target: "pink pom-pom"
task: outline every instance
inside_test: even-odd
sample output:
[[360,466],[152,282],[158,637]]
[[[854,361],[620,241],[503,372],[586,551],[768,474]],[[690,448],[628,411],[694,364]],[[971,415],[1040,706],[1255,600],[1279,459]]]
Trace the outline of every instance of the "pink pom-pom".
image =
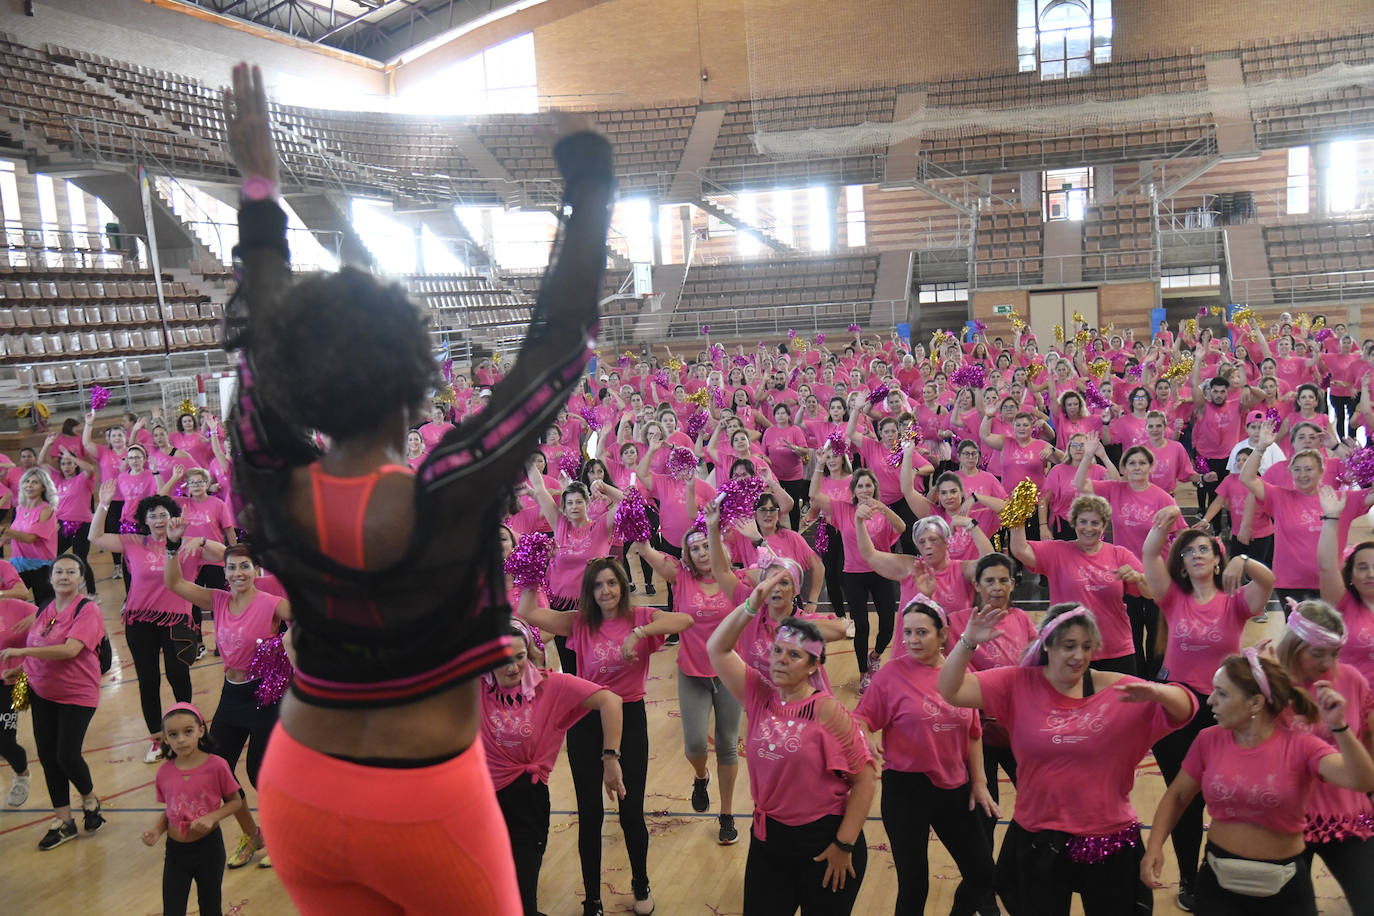
[[825,333],[818,333],[816,336],[816,342],[817,346],[823,345],[825,341]]
[[1363,488],[1368,488],[1374,484],[1374,447],[1368,446],[1354,450],[1345,460],[1345,469],[1341,476],[1342,482],[1348,485]]
[[719,344],[712,344],[709,349],[709,355],[712,361],[718,361],[724,358],[725,354],[725,350],[723,346]]
[[626,544],[648,542],[652,535],[652,530],[647,514],[647,507],[637,487],[632,486],[625,489],[625,493],[615,512],[613,523],[613,530],[616,538]]
[[1323,375],[1318,386],[1324,390],[1330,388],[1333,378],[1333,374],[1329,372]]
[[787,333],[789,340],[794,340],[797,336],[797,332],[793,329],[789,328]]
[[660,388],[665,390],[671,390],[671,385],[667,373],[662,369],[654,371],[651,375],[652,381]]
[[861,332],[861,326],[856,323],[852,323],[847,326],[847,330],[851,333],[857,334]]
[[600,415],[595,407],[585,407],[580,410],[579,414],[592,432],[600,429],[602,425]]
[[1142,378],[1143,368],[1144,368],[1142,364],[1137,363],[1126,368],[1126,372],[1127,376],[1138,381]]
[[105,407],[108,403],[110,399],[110,392],[105,388],[99,385],[92,385],[90,388],[90,408],[93,412],[97,412]]
[[885,459],[886,463],[889,468],[896,469],[901,465],[903,454],[902,449],[899,447],[888,454]]
[[752,518],[757,501],[766,488],[763,481],[756,477],[727,480],[719,489],[718,496],[720,508],[720,524],[723,529],[739,521]]
[[982,334],[986,332],[987,326],[985,322],[975,319],[972,324],[973,331],[977,334]]
[[250,679],[257,680],[256,697],[260,707],[270,706],[280,701],[288,688],[293,675],[293,667],[283,645],[281,634],[265,640],[259,640],[249,663],[247,671]]
[[694,476],[698,463],[696,455],[688,448],[679,446],[674,448],[669,455],[666,466],[667,472],[672,479],[682,482],[688,481]]
[[974,363],[961,366],[953,371],[949,377],[950,382],[957,388],[967,387],[981,390],[986,384],[986,371],[984,365]]
[[723,388],[717,386],[711,389],[712,402],[717,410],[721,410],[726,409],[729,405],[730,400],[729,396]]
[[553,539],[544,533],[532,532],[522,536],[504,563],[504,571],[511,576],[513,584],[523,589],[532,590],[542,590],[547,588],[547,575],[549,562],[553,551]]
[[852,444],[842,430],[836,430],[828,435],[826,439],[826,445],[832,454],[838,454],[849,455],[852,450]]
[[709,418],[706,412],[701,410],[696,410],[687,419],[684,425],[686,434],[689,439],[696,440],[707,423]]
[[733,365],[743,368],[748,366],[752,363],[748,357],[742,355],[738,355],[733,358]]
[[791,389],[795,389],[797,385],[801,372],[800,367],[793,369],[788,380],[787,387]]
[[1086,383],[1084,393],[1084,399],[1091,408],[1098,409],[1111,408],[1111,401],[1102,394],[1097,384],[1091,380]]
[[704,336],[709,335],[710,331],[710,324],[703,324],[701,327],[701,334]]
[[1266,409],[1265,414],[1265,421],[1270,424],[1276,429],[1281,425],[1282,419],[1280,414],[1277,408],[1271,407]]
[[868,395],[867,402],[870,407],[877,406],[885,401],[890,391],[887,385],[881,383]]
[[1333,331],[1329,328],[1323,327],[1316,331],[1313,336],[1313,339],[1318,342],[1323,342],[1335,336]]
[[444,359],[441,365],[441,373],[445,381],[451,384],[453,379],[453,359]]
[[815,549],[818,554],[823,555],[828,552],[829,542],[829,533],[825,515],[823,512],[818,517],[815,538]]
[[1206,306],[1201,306],[1198,310],[1197,319],[1204,319],[1208,317],[1209,313],[1209,308]]
[[617,366],[622,369],[628,368],[632,365],[632,361],[630,357],[622,354],[617,360]]
[[1211,468],[1206,458],[1200,455],[1195,455],[1193,461],[1193,465],[1196,472],[1201,475],[1205,475],[1211,472]]
[[578,457],[571,453],[563,453],[557,461],[559,471],[570,480],[577,480],[579,476],[581,468],[581,463]]

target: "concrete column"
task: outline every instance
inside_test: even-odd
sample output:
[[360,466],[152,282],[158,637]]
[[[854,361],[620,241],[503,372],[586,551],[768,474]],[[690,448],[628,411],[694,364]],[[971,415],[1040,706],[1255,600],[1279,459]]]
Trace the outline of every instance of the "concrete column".
[[1311,145],[1310,150],[1315,183],[1315,206],[1313,212],[1320,215],[1326,215],[1330,213],[1330,200],[1329,189],[1331,152],[1329,143],[1320,143]]

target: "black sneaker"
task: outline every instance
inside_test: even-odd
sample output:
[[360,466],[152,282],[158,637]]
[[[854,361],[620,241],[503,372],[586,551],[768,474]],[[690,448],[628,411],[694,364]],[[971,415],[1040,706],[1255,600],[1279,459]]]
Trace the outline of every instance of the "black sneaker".
[[657,594],[656,588],[651,582],[646,583],[644,593],[649,596],[653,596]]
[[725,846],[737,844],[739,837],[738,830],[736,828],[733,815],[725,815],[723,814],[719,816],[719,844]]
[[47,851],[77,837],[78,833],[74,819],[63,822],[54,817],[49,830],[39,842],[37,847],[41,851]]
[[602,905],[600,900],[584,900],[583,905],[583,916],[604,916]]
[[1194,897],[1191,889],[1180,886],[1177,901],[1178,908],[1186,912],[1194,912]]
[[680,644],[680,634],[674,633],[667,636],[665,643],[666,646],[675,646]]
[[695,812],[704,813],[710,808],[710,802],[708,790],[710,779],[709,775],[704,778],[694,778],[693,787],[690,798],[692,808]]
[[101,807],[98,800],[94,808],[83,808],[83,830],[88,833],[94,832],[100,828],[106,821],[101,812]]

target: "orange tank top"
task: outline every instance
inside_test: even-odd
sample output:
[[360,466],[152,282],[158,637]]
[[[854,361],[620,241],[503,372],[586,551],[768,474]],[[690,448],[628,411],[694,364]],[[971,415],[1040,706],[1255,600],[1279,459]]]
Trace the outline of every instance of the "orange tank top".
[[317,462],[309,467],[318,543],[320,552],[341,565],[356,569],[365,569],[365,541],[364,522],[373,492],[384,474],[397,473],[413,476],[413,471],[403,466],[390,464],[381,466],[365,475],[345,477],[330,475],[322,471]]

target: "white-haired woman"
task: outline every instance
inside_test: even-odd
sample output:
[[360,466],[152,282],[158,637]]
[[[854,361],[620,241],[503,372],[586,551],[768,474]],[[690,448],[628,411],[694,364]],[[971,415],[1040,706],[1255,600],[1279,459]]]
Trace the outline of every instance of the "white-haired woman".
[[41,607],[54,597],[50,581],[50,568],[57,555],[58,527],[56,515],[58,496],[51,478],[46,470],[40,467],[32,467],[25,471],[19,481],[14,518],[7,530],[0,534],[0,546],[7,540],[12,544],[11,563],[32,591],[35,604]]

